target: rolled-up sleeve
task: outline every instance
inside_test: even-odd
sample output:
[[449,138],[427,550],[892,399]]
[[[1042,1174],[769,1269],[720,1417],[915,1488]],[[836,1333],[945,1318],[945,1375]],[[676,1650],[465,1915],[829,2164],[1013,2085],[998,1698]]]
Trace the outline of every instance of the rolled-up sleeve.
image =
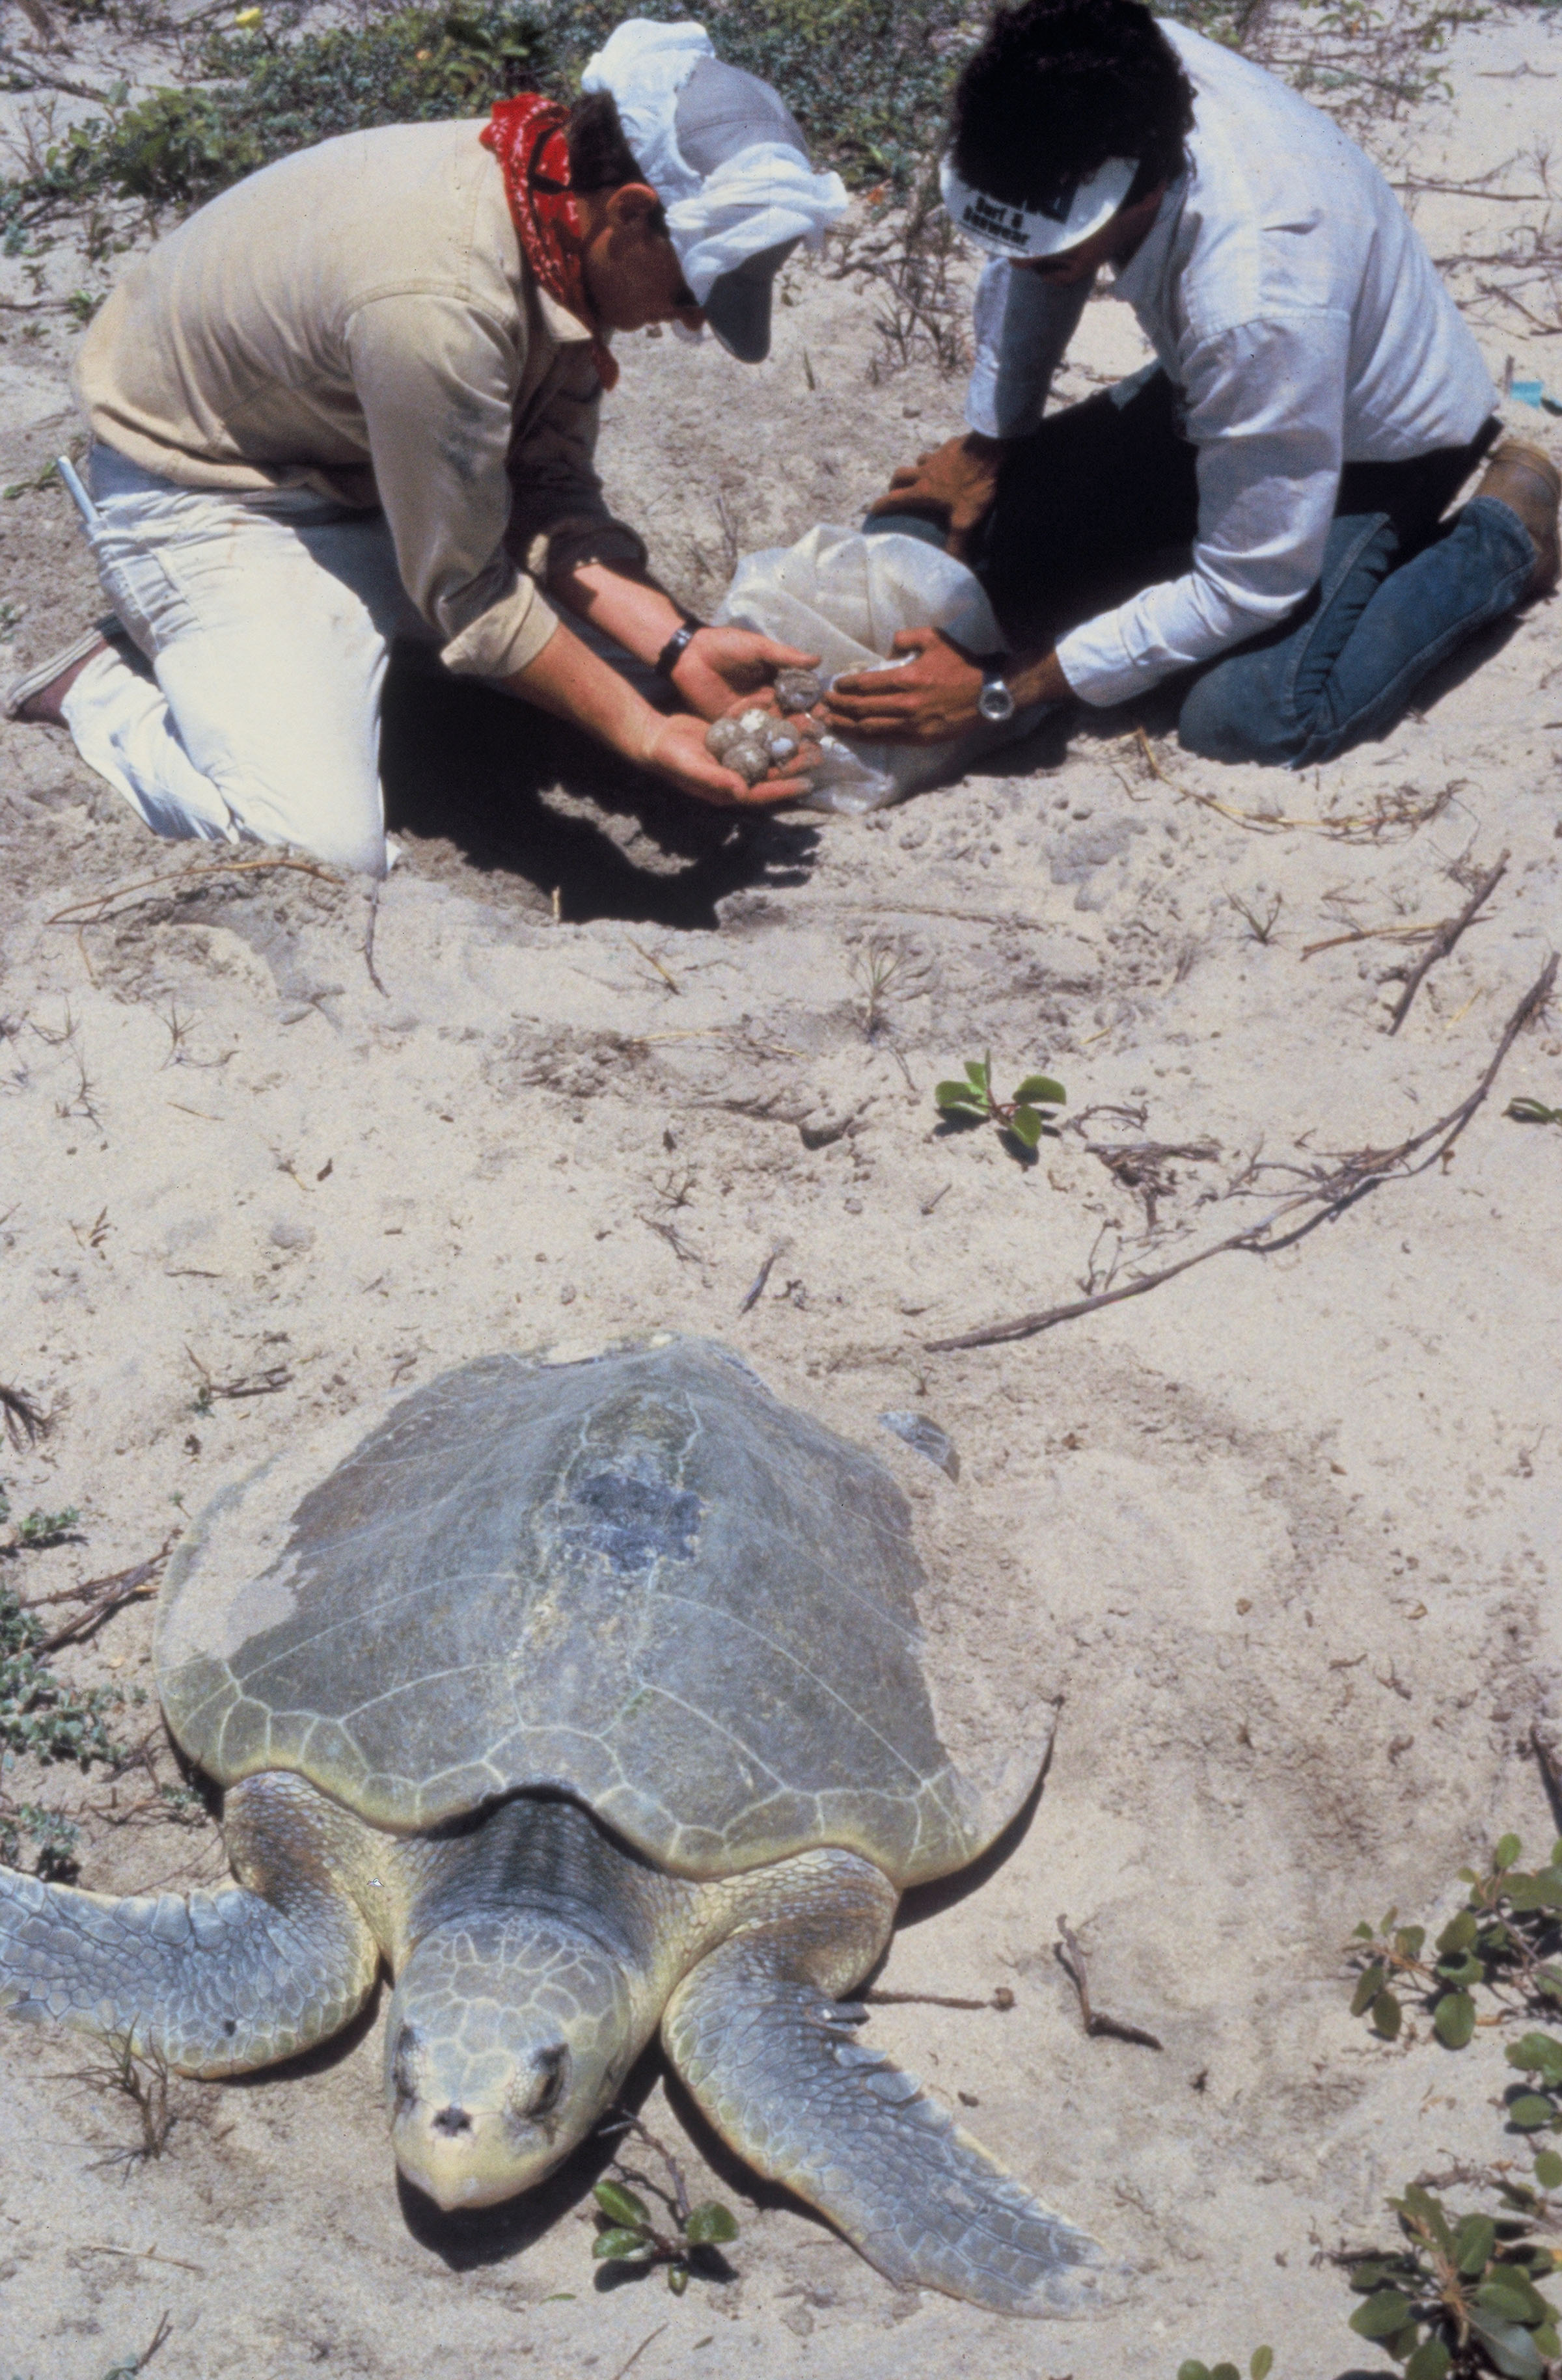
[[442,660],[455,673],[500,678],[526,668],[550,638],[558,621],[534,583],[505,549],[511,492],[506,468],[520,364],[514,331],[456,298],[417,293],[387,295],[359,306],[347,326],[349,369],[367,427],[375,480],[405,588],[425,620],[443,636]]
[[980,275],[973,305],[974,361],[966,400],[965,418],[969,429],[995,439],[1029,437],[1040,426],[1054,373],[1072,339],[1092,285],[1089,281],[1073,287],[1053,285],[997,257],[989,261]]
[[1342,468],[1349,321],[1342,312],[1321,310],[1226,329],[1179,358],[1187,436],[1197,448],[1199,511],[1191,569],[1071,631],[1057,646],[1057,659],[1075,693],[1087,703],[1104,707],[1133,698],[1177,669],[1206,662],[1281,621],[1318,581]]

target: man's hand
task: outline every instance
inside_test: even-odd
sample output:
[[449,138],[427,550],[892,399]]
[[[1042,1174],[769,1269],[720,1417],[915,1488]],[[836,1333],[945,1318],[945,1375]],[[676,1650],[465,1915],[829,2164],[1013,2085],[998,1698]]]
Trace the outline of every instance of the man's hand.
[[[818,709],[824,724],[839,733],[882,742],[925,745],[958,736],[983,723],[977,703],[984,679],[981,666],[941,631],[931,627],[898,631],[894,648],[918,656],[905,666],[860,671],[841,677]],[[1007,660],[1002,674],[1019,711],[1039,703],[1068,704],[1077,698],[1054,650]]]
[[936,743],[959,735],[982,722],[977,704],[983,682],[982,669],[938,630],[932,627],[897,631],[894,649],[918,655],[909,664],[885,670],[863,670],[842,676],[820,707],[824,721],[833,730],[873,740],[917,745]]
[[723,766],[705,747],[705,722],[682,712],[665,717],[653,714],[654,723],[648,729],[639,762],[681,791],[715,807],[767,807],[799,798],[799,788],[789,780],[806,772],[804,751],[770,776],[750,787],[738,772]]
[[819,657],[776,642],[754,631],[734,626],[703,626],[694,636],[673,669],[673,684],[684,701],[709,722],[730,710],[736,698],[767,690],[779,668],[814,667]]
[[976,532],[986,518],[994,503],[999,469],[1010,443],[970,431],[918,456],[915,466],[899,467],[892,475],[889,492],[870,505],[870,515],[909,512],[932,519],[946,530],[946,550],[958,559],[965,555]]

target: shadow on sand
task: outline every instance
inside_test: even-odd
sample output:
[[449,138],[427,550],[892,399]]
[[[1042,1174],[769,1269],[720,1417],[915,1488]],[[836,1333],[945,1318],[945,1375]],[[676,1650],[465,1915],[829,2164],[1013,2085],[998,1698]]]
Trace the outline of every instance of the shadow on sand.
[[450,845],[469,866],[487,877],[508,878],[528,904],[575,924],[605,917],[698,931],[718,926],[718,905],[737,892],[806,883],[816,856],[819,825],[807,812],[743,814],[711,808],[665,788],[563,722],[473,682],[398,660],[386,681],[382,743],[387,824],[394,834]]

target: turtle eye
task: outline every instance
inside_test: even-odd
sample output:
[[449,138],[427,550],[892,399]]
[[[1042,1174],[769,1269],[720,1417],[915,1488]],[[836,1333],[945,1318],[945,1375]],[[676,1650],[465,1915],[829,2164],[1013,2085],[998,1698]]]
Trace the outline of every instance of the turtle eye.
[[397,2036],[392,2066],[392,2077],[398,2114],[418,2099],[417,2070],[421,2047],[421,2037],[411,2024],[403,2024]]
[[563,2094],[569,2070],[569,2054],[566,2045],[558,2044],[538,2052],[532,2063],[532,2088],[524,2111],[529,2120],[545,2123]]

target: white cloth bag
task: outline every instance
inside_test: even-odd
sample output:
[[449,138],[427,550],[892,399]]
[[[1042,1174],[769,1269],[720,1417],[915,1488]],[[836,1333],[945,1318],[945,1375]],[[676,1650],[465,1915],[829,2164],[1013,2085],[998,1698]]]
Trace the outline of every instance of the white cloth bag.
[[[920,539],[890,531],[871,535],[825,523],[811,529],[790,548],[765,549],[743,558],[714,616],[716,623],[745,625],[821,656],[821,672],[830,683],[842,674],[891,662],[894,635],[902,628],[935,626],[972,654],[986,655],[1004,650],[1005,640],[982,585],[964,565]],[[1021,732],[1018,719],[931,747],[908,747],[849,739],[849,750],[885,783],[873,796],[849,798],[848,785],[832,800],[822,786],[817,806],[855,810],[883,807],[935,782],[958,776],[979,756]]]

